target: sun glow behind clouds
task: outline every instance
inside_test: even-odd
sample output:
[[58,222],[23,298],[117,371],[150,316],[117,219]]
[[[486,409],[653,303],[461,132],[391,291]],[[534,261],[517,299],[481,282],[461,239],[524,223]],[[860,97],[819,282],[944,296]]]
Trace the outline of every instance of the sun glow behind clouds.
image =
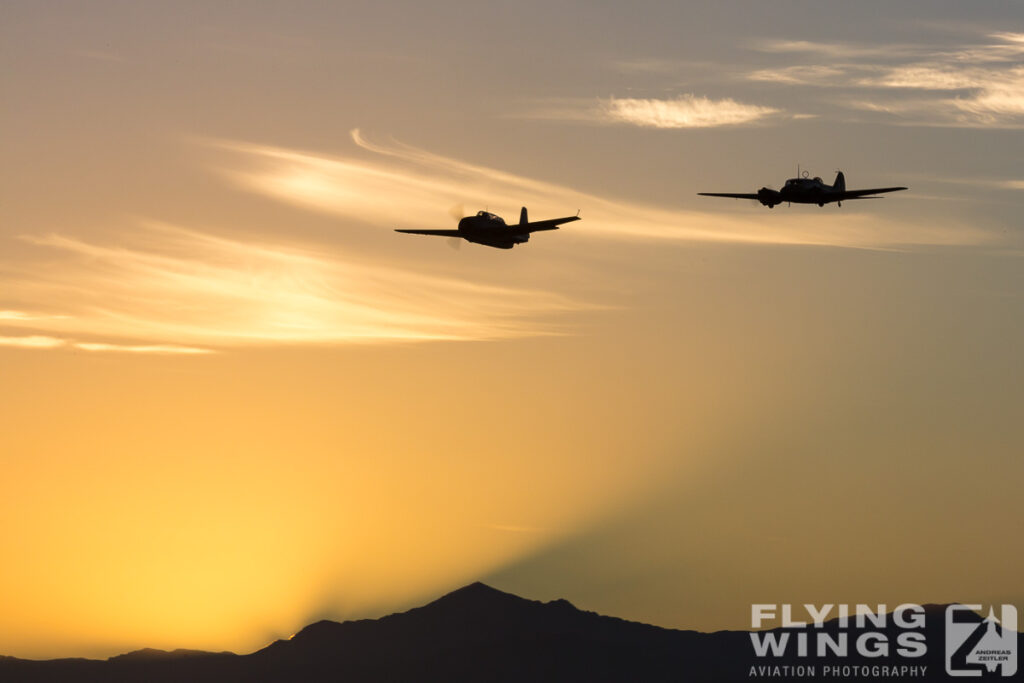
[[385,227],[439,227],[423,223],[435,215],[451,221],[440,208],[463,203],[466,207],[528,206],[532,217],[564,216],[574,208],[581,208],[583,221],[567,227],[574,235],[607,239],[650,241],[655,240],[761,244],[814,245],[868,249],[881,249],[929,244],[979,244],[992,238],[973,226],[935,224],[934,220],[913,224],[863,212],[846,211],[831,213],[826,222],[815,212],[795,212],[766,229],[762,214],[738,215],[728,209],[758,208],[744,202],[712,205],[705,211],[666,208],[595,196],[564,185],[532,179],[438,155],[400,143],[382,145],[370,142],[355,129],[351,137],[358,147],[377,156],[367,160],[355,156],[336,156],[276,147],[224,141],[213,144],[238,156],[222,167],[222,173],[239,187],[303,208],[333,214]]
[[100,343],[78,342],[72,346],[80,350],[96,352],[117,352],[163,354],[180,354],[187,355],[212,353],[210,349],[165,345],[131,345]]
[[39,348],[71,347],[87,351],[117,351],[137,353],[205,353],[209,348],[241,345],[491,339],[555,333],[555,328],[528,320],[538,315],[582,307],[556,294],[435,276],[349,257],[344,253],[238,241],[160,223],[146,223],[132,245],[115,247],[57,235],[23,238],[32,244],[61,254],[59,266],[42,271],[24,266],[3,282],[5,294],[29,301],[59,301],[69,315],[47,316],[5,310],[3,325],[63,334],[139,340],[156,343],[113,343],[102,340],[76,341],[47,337],[5,337],[5,345]]
[[24,348],[55,348],[65,345],[65,340],[47,336],[33,335],[31,336],[0,336],[0,346],[6,346]]
[[[192,229],[146,221],[114,247],[111,238],[81,238],[62,234],[28,235],[21,239],[37,249],[36,256],[1,265],[0,335],[5,346],[130,353],[192,354],[245,345],[376,343],[439,340],[480,340],[563,333],[567,329],[543,320],[549,314],[594,308],[593,304],[541,289],[504,284],[489,274],[459,277],[427,273],[420,261],[403,265],[398,254],[380,255],[312,244],[297,246],[269,238],[261,242],[239,240]],[[245,143],[215,142],[213,146],[229,154],[219,162],[222,175],[240,187],[309,210],[345,216],[355,223],[389,228],[451,225],[444,209],[458,203],[472,207],[529,207],[534,217],[564,216],[581,207],[585,221],[569,227],[577,238],[835,246],[864,249],[906,248],[910,245],[985,243],[992,236],[973,226],[905,222],[861,211],[823,214],[796,211],[766,229],[759,207],[741,202],[710,205],[707,211],[672,209],[598,197],[566,187],[456,160],[399,143],[372,144],[356,130],[351,133],[357,150],[343,157]]]

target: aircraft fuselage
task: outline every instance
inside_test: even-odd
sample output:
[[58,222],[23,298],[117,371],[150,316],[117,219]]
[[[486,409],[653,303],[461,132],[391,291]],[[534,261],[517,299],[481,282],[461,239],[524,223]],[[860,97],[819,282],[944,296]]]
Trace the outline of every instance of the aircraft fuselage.
[[521,244],[529,241],[530,233],[517,230],[518,225],[508,225],[501,217],[491,214],[478,215],[465,217],[460,220],[458,227],[459,236],[470,242],[503,249],[511,249],[517,244]]
[[779,203],[817,204],[821,206],[827,203],[841,201],[846,188],[839,189],[825,183],[819,178],[794,178],[787,180],[782,189],[777,191],[762,187],[758,192],[758,201],[770,208]]

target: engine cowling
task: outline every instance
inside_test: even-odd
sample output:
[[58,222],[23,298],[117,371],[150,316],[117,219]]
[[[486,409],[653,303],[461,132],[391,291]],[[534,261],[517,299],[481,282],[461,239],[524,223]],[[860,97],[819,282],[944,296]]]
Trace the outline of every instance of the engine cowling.
[[771,208],[775,205],[781,203],[780,193],[779,192],[763,186],[757,193],[757,198],[762,204]]

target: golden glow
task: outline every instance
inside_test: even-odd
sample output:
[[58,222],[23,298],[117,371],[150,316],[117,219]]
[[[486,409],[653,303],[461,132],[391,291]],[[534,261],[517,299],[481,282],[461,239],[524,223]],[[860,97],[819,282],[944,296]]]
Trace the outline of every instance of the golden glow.
[[78,342],[73,345],[77,349],[88,351],[106,351],[136,353],[179,354],[189,355],[194,354],[204,354],[211,353],[211,350],[198,348],[166,345],[131,345],[100,343]]
[[18,311],[4,310],[0,312],[0,321],[24,321],[34,319],[32,315],[24,312]]
[[603,104],[602,113],[610,121],[659,128],[702,128],[750,123],[779,112],[776,108],[738,103],[731,99],[715,100],[690,94],[667,100],[626,98],[620,99],[613,98]]
[[[1020,146],[1022,33],[1014,4],[896,3],[883,17],[851,2],[796,16],[769,3],[747,3],[742,23],[720,3],[650,3],[642,13],[610,3],[581,19],[571,4],[545,3],[543,22],[523,3],[384,3],[196,3],[5,3],[3,7],[3,187],[0,205],[0,656],[107,656],[142,647],[251,651],[317,620],[374,617],[415,606],[475,579],[536,599],[568,598],[582,608],[677,628],[743,628],[752,602],[1018,601],[1024,557],[1019,538],[1024,340]],[[534,219],[581,214],[582,219],[510,251],[394,233],[393,228],[454,228],[454,209],[488,209],[513,222],[524,204]],[[820,209],[695,196],[698,191],[750,192],[781,185],[797,164],[830,181],[841,167],[851,188],[908,185],[910,192]]]
[[[648,456],[632,456],[623,471],[618,445],[594,425],[614,419],[622,399],[602,399],[586,379],[577,390],[560,384],[558,362],[518,358],[513,349],[482,346],[420,356],[401,349],[353,355],[239,351],[202,359],[159,355],[117,356],[117,365],[83,362],[84,356],[23,353],[4,383],[19,390],[3,397],[4,443],[0,506],[6,560],[0,569],[5,608],[0,617],[0,639],[6,651],[30,657],[54,653],[111,654],[138,646],[252,650],[315,619],[372,616],[431,597],[541,549],[635,496],[648,475]],[[32,382],[46,368],[65,374],[58,384]],[[550,381],[528,376],[522,369],[539,364]],[[58,415],[45,407],[55,402],[63,406]],[[641,448],[655,435],[634,441]]]
[[[742,103],[730,98],[714,99],[689,93],[665,99],[651,98],[622,98],[612,97],[595,101],[583,99],[564,99],[552,100],[524,115],[526,118],[608,124],[627,124],[640,127],[667,129],[711,128],[752,124],[781,113],[778,108]],[[617,68],[627,73],[667,73],[679,67],[670,63],[638,61],[628,61],[617,64]]]
[[27,348],[55,348],[64,345],[64,340],[51,337],[36,335],[30,336],[22,336],[18,337],[12,336],[0,336],[0,345]]
[[[347,258],[345,253],[239,241],[158,223],[145,223],[131,246],[112,247],[58,235],[26,238],[32,245],[57,252],[65,258],[42,270],[32,262],[8,269],[16,275],[4,281],[4,290],[24,301],[48,305],[57,293],[65,314],[47,316],[8,311],[1,323],[66,334],[153,340],[162,344],[132,344],[77,340],[71,347],[89,351],[120,351],[142,353],[208,353],[210,348],[190,345],[230,346],[234,345],[488,339],[554,333],[532,318],[549,312],[574,310],[583,306],[556,294],[463,280]],[[65,342],[51,337],[10,338],[5,344],[57,348]]]
[[[401,144],[386,146],[370,143],[355,129],[351,138],[361,148],[387,159],[370,161],[240,143],[219,143],[224,147],[243,156],[244,163],[224,173],[242,187],[299,206],[383,226],[421,227],[433,217],[440,226],[452,221],[440,208],[460,204],[467,206],[528,206],[532,216],[562,216],[581,206],[584,221],[565,228],[586,237],[621,239],[830,246],[869,249],[924,245],[984,244],[993,237],[974,227],[961,224],[938,224],[934,218],[919,223],[897,222],[875,215],[851,212],[831,214],[826,224],[814,213],[793,214],[782,224],[766,230],[759,214],[742,216],[723,212],[723,208],[764,208],[755,204],[720,202],[704,211],[670,209],[598,197],[557,184],[539,181],[448,158]],[[745,188],[714,188],[723,191],[741,191]]]

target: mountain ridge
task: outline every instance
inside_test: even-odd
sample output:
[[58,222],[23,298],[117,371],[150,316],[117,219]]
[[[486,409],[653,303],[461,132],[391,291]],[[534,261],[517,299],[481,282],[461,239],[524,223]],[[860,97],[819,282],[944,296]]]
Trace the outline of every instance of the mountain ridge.
[[[708,633],[670,629],[581,610],[563,598],[546,602],[528,599],[476,582],[447,593],[425,605],[378,618],[338,622],[323,619],[306,626],[289,639],[277,640],[249,655],[182,649],[168,651],[145,648],[103,660],[73,659],[33,661],[0,656],[0,680],[5,681],[320,681],[510,681],[533,680],[568,681],[675,681],[691,676],[699,680],[749,680],[752,666],[808,664],[791,650],[778,657],[755,657],[749,631],[720,631]],[[915,680],[945,680],[942,651],[945,605],[926,605],[924,609],[928,652],[918,660],[890,657],[884,660],[926,665],[928,674]],[[880,659],[856,655],[851,644],[850,656],[833,660],[844,664],[879,665]],[[900,631],[888,617],[885,627],[872,628],[894,638]],[[825,623],[820,630],[831,633],[841,628],[836,618]],[[774,628],[756,633],[801,631],[793,628]]]

